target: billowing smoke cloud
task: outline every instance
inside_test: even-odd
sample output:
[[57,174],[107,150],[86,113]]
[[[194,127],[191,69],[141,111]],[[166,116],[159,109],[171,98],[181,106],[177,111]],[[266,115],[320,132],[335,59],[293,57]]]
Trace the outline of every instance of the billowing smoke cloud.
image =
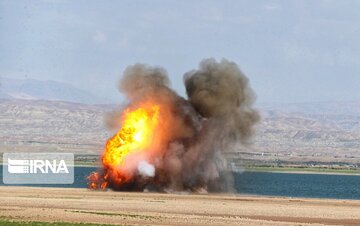
[[185,74],[184,78],[187,94],[190,102],[194,107],[203,117],[208,118],[216,119],[223,125],[222,127],[230,134],[226,134],[236,139],[240,139],[244,142],[248,138],[252,136],[254,132],[253,125],[259,121],[259,114],[252,107],[255,97],[254,91],[250,88],[248,79],[241,71],[235,63],[225,60],[218,62],[213,59],[206,59],[201,62],[198,70],[191,71]]
[[104,165],[103,172],[89,177],[90,187],[97,188],[100,180],[107,186],[116,190],[139,190],[176,191],[182,190],[197,191],[231,191],[232,183],[231,174],[225,175],[227,164],[222,154],[231,149],[236,149],[246,144],[254,132],[253,126],[259,119],[258,113],[252,107],[255,97],[254,93],[249,86],[248,80],[235,63],[225,60],[218,62],[213,59],[205,59],[200,64],[199,69],[188,72],[184,75],[184,79],[188,100],[179,96],[171,89],[166,71],[159,67],[152,67],[142,64],[136,64],[126,69],[120,82],[120,91],[126,95],[129,101],[127,109],[136,109],[144,103],[150,103],[160,107],[159,124],[152,132],[148,147],[128,157],[126,167],[122,166],[121,170],[126,171],[126,180],[118,175],[119,168],[114,169]]

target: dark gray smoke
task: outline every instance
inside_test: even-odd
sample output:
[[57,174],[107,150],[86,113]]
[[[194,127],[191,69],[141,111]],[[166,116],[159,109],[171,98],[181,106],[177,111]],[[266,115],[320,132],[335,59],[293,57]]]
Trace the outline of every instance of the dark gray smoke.
[[[165,70],[158,67],[152,67],[142,64],[137,64],[127,68],[120,82],[120,91],[126,95],[129,101],[128,106],[136,107],[139,103],[149,100],[162,106],[161,115],[161,143],[155,147],[163,154],[141,159],[139,164],[132,168],[138,171],[130,182],[119,184],[115,174],[108,172],[112,169],[104,168],[104,175],[102,180],[106,180],[111,188],[118,190],[138,190],[177,191],[181,190],[198,191],[232,191],[232,179],[231,174],[226,174],[227,164],[222,154],[230,149],[237,149],[246,144],[254,132],[253,126],[259,119],[258,113],[252,107],[255,97],[254,93],[249,86],[248,80],[235,63],[224,60],[218,62],[213,59],[205,59],[200,64],[199,69],[188,72],[184,75],[184,79],[188,100],[179,96],[172,90]],[[145,177],[143,175],[154,175]],[[154,134],[155,139],[158,134]]]
[[127,96],[130,101],[136,101],[136,99],[143,99],[146,97],[151,96],[155,93],[164,92],[163,95],[167,93],[172,96],[176,94],[169,89],[170,82],[168,78],[166,70],[162,68],[158,67],[153,67],[143,64],[135,64],[135,65],[127,67],[119,84],[119,90]]
[[253,127],[255,123],[259,121],[259,115],[256,110],[251,107],[255,99],[255,95],[249,84],[248,78],[242,72],[235,63],[224,59],[220,63],[213,59],[205,59],[200,64],[198,70],[191,71],[185,74],[184,78],[187,94],[190,102],[201,115],[206,118],[213,118],[219,120],[223,125],[224,129],[237,139],[245,140],[253,135],[254,131]]

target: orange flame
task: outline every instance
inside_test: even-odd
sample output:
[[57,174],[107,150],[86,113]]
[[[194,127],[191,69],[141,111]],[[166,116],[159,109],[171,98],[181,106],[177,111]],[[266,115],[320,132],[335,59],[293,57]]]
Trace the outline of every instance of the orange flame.
[[160,106],[149,102],[141,103],[135,110],[131,109],[126,109],[123,114],[124,120],[121,129],[111,138],[107,141],[102,158],[102,162],[103,166],[106,170],[102,176],[101,176],[96,172],[92,174],[88,177],[89,182],[88,187],[94,189],[105,189],[107,186],[109,177],[119,185],[127,181],[132,178],[132,170],[128,168],[132,160],[131,156],[142,154],[148,150],[152,146],[154,133],[159,123],[159,118]]

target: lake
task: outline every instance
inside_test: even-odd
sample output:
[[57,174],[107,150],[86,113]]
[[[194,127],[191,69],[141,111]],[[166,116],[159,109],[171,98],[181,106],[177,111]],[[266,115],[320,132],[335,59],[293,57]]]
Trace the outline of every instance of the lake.
[[[234,173],[235,190],[240,194],[264,195],[271,196],[302,197],[315,198],[353,199],[357,199],[360,200],[360,176],[356,175],[344,175],[322,174],[311,174],[289,173],[261,172],[244,172],[242,173]],[[87,183],[86,178],[90,173],[97,169],[94,167],[75,167],[75,180],[74,184],[68,185],[40,185],[47,187],[61,187],[82,188],[86,188]],[[0,174],[2,178],[2,167],[0,167]],[[1,178],[0,185],[5,186]]]

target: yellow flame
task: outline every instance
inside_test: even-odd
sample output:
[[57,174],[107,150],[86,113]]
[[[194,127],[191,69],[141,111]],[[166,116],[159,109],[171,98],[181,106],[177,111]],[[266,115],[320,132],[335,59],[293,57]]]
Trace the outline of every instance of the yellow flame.
[[151,145],[152,134],[158,124],[159,111],[160,107],[157,105],[149,104],[145,103],[138,108],[132,111],[126,109],[124,116],[124,120],[122,128],[111,138],[107,142],[103,156],[102,160],[104,165],[110,167],[114,167],[123,166],[126,161],[126,156],[132,153],[141,151],[145,149]]

